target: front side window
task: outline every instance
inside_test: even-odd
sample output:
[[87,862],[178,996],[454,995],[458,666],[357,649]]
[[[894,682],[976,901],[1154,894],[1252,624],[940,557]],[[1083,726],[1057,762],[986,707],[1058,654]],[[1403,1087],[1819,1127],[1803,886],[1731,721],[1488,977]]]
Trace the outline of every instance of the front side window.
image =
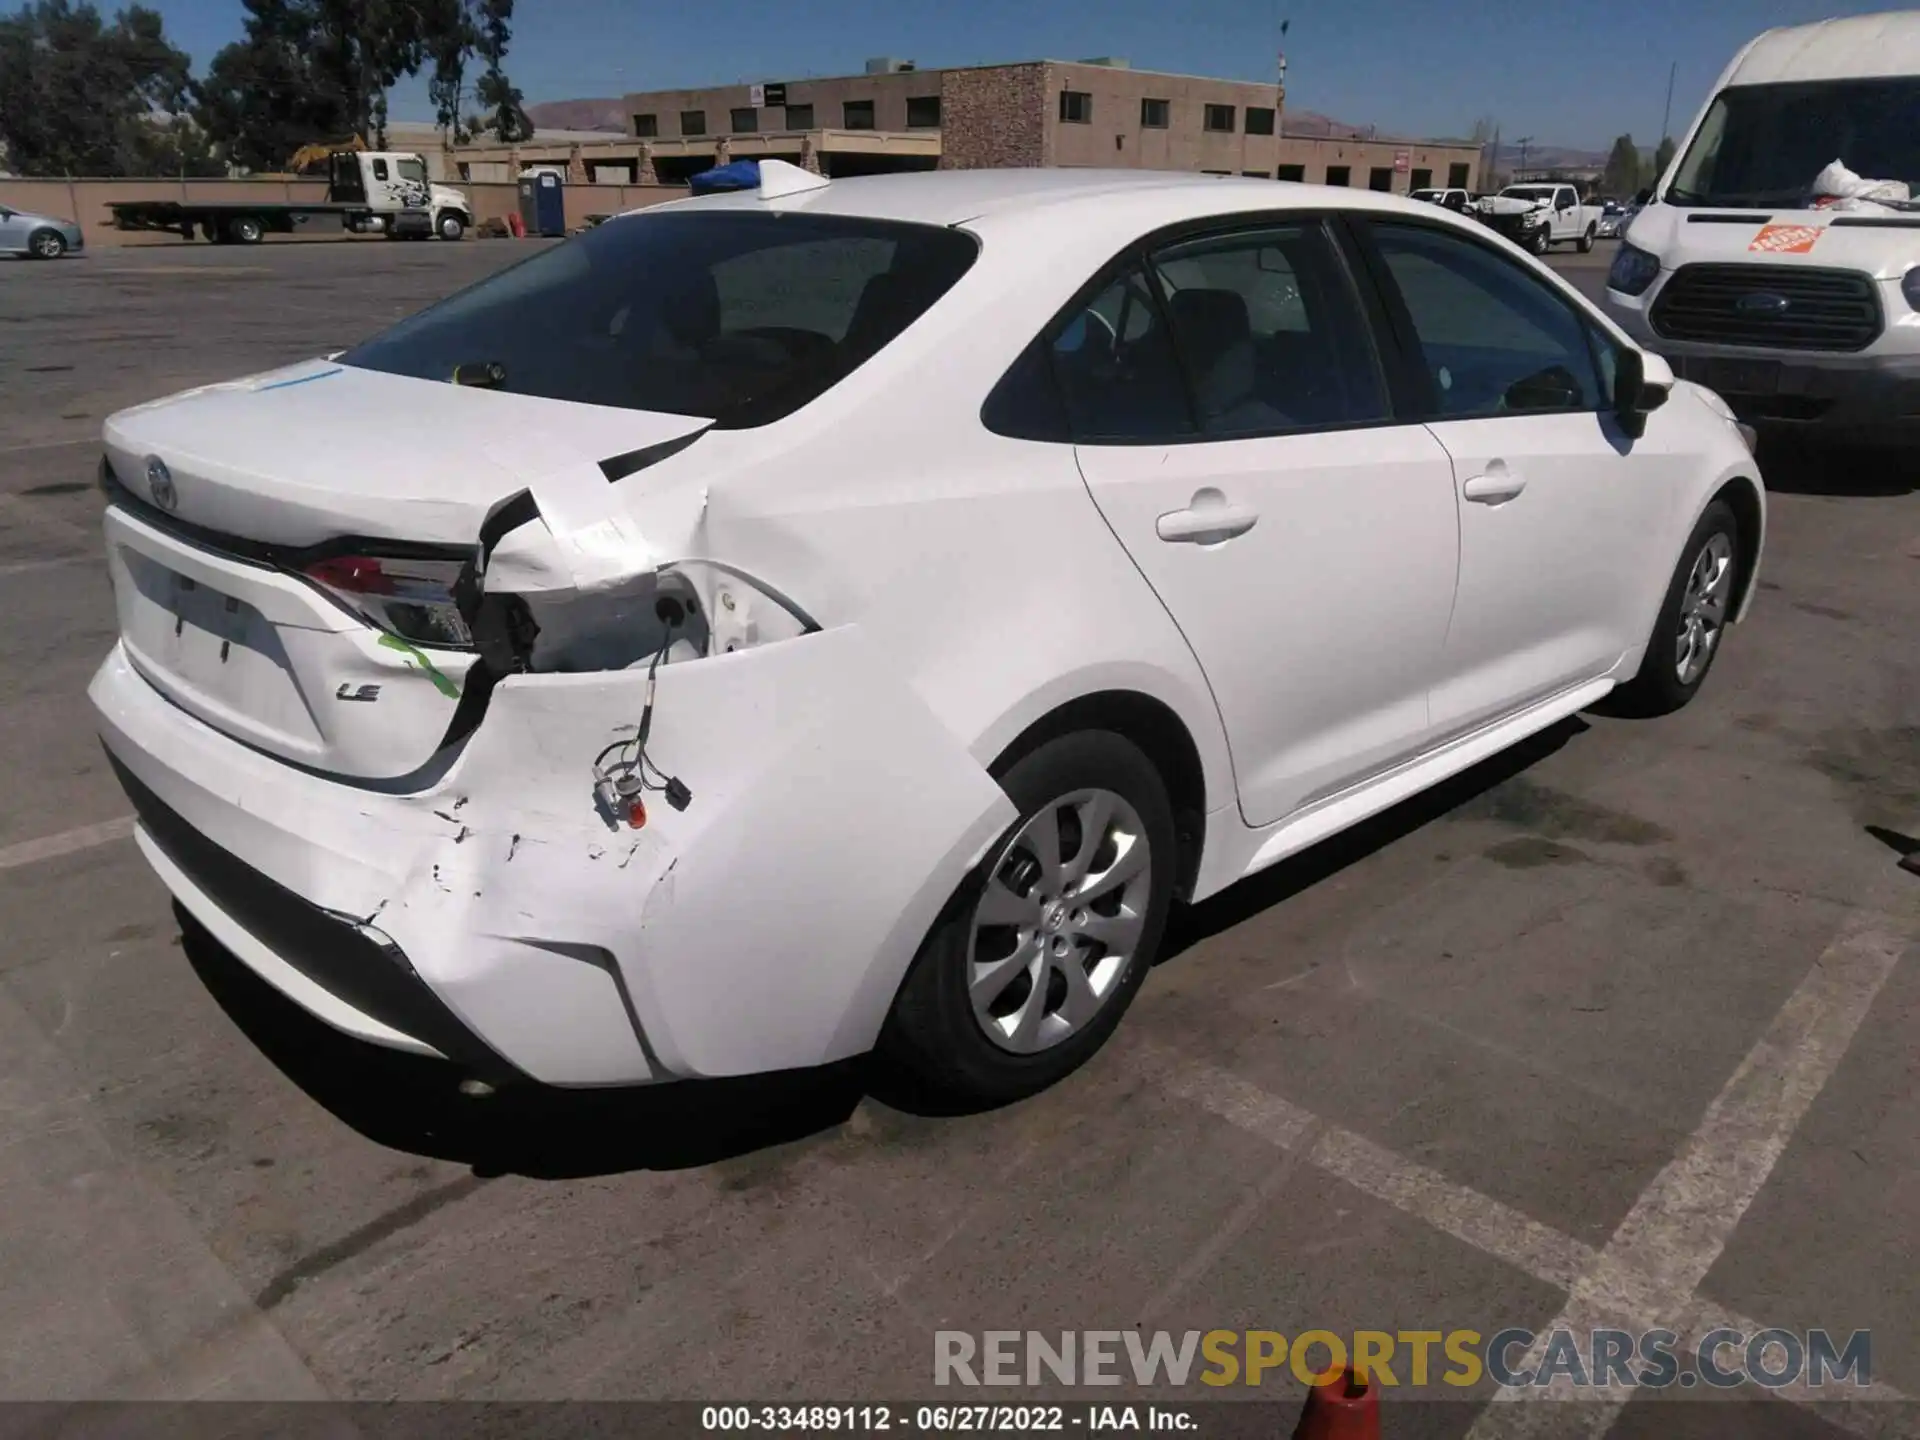
[[495,362],[504,370],[503,391],[582,403],[711,418],[725,429],[764,424],[790,413],[823,393],[897,337],[961,278],[978,253],[973,238],[953,228],[820,215],[715,212],[622,216],[502,272],[419,313],[340,357],[345,365],[394,374],[448,382],[458,366]]
[[1814,179],[1836,158],[1861,177],[1902,182],[1920,190],[1920,77],[1833,80],[1735,87],[1718,94],[1679,166],[1665,199],[1680,205],[1728,206],[1795,205],[1809,198]]
[[375,158],[372,163],[373,174],[376,181],[384,182],[389,179],[389,169],[387,161],[383,158]]
[[1076,438],[1092,442],[1150,442],[1192,435],[1193,425],[1178,365],[1162,316],[1142,271],[1132,265],[1050,333],[1053,367]]
[[424,162],[420,157],[408,156],[396,160],[396,170],[400,179],[424,186],[429,183]]
[[1177,244],[1153,256],[1177,350],[1189,382],[1202,431],[1220,436],[1274,433],[1370,423],[1386,419],[1390,409],[1362,310],[1335,245],[1319,222],[1305,222]]
[[1427,227],[1373,222],[1370,231],[1410,319],[1430,390],[1431,411],[1440,418],[1484,417],[1526,412],[1594,411],[1600,408],[1600,387],[1584,324],[1566,301],[1535,276],[1482,244]]

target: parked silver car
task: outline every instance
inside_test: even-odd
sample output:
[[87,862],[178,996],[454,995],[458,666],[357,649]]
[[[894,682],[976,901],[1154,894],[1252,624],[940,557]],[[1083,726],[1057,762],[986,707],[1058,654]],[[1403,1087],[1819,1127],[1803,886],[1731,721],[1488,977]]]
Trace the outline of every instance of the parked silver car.
[[82,229],[76,222],[12,208],[0,203],[0,254],[17,253],[40,259],[55,259],[65,254],[80,251],[84,245]]

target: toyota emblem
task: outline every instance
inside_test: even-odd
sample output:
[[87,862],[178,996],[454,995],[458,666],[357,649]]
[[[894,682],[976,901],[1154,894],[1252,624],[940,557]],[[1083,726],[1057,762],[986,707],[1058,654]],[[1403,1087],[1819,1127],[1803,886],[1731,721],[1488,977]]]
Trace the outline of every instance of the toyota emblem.
[[162,509],[171,512],[177,508],[178,500],[177,490],[169,469],[163,460],[156,456],[149,456],[146,462],[146,474],[152,501]]

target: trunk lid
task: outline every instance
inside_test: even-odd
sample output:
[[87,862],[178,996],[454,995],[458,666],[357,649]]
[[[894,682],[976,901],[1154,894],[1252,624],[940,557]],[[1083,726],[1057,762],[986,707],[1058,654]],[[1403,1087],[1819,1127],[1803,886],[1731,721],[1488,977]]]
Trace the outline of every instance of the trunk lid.
[[[134,503],[110,505],[104,524],[123,647],[149,683],[203,722],[255,748],[317,771],[368,781],[403,781],[431,761],[454,723],[474,655],[389,633],[352,600],[304,578],[316,548],[335,565],[370,554],[449,573],[477,545],[483,523],[497,504],[527,489],[549,498],[548,525],[570,505],[588,534],[602,513],[615,517],[616,539],[633,533],[600,462],[684,439],[708,427],[701,418],[573,404],[379,373],[315,361],[250,379],[196,390],[111,416],[104,429],[109,466]],[[632,544],[607,565],[631,562]]]

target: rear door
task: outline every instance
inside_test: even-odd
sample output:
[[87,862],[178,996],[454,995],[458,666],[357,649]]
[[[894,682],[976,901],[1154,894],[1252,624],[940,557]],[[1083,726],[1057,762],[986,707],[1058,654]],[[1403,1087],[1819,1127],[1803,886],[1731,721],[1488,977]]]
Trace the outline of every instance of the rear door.
[[1362,227],[1425,400],[1430,429],[1452,458],[1459,512],[1459,588],[1431,710],[1437,738],[1458,733],[1605,674],[1638,639],[1641,553],[1652,539],[1648,518],[1664,514],[1677,459],[1655,457],[1631,443],[1614,421],[1587,322],[1570,301],[1523,264],[1470,235],[1415,221],[1373,221]]
[[1332,234],[1319,218],[1270,222],[1168,244],[1122,267],[1052,335],[1052,352],[1075,425],[1078,459],[1096,504],[1187,637],[1205,671],[1225,722],[1244,819],[1269,824],[1417,753],[1428,735],[1427,694],[1441,654],[1454,583],[1458,537],[1447,453],[1422,425],[1396,423],[1358,293]]

